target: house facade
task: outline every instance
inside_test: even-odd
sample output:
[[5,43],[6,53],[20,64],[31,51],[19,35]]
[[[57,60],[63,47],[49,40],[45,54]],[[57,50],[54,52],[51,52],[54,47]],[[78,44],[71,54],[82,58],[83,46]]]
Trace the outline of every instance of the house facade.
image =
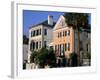
[[43,21],[43,22],[32,26],[29,30],[29,48],[28,52],[29,50],[28,55],[28,62],[30,62],[30,55],[32,52],[32,50],[37,50],[43,47],[48,47],[51,42],[52,42],[53,38],[53,28],[55,23],[53,21],[53,16],[50,16],[49,14],[48,19],[49,20]]
[[[71,26],[68,26],[63,15],[60,16],[56,23],[53,22],[53,16],[50,16],[49,14],[48,18],[49,19],[43,22],[32,26],[29,30],[29,42],[28,57],[28,61],[30,64],[30,56],[32,52],[32,50],[38,50],[43,47],[47,47],[45,48],[52,46],[55,52],[56,58],[56,63],[60,63],[63,62],[63,58],[67,59],[65,60],[69,59],[71,53],[76,52],[74,53],[80,54],[80,59],[82,59],[85,57],[81,57],[84,55],[88,53],[91,53],[91,49],[90,48],[91,44],[90,39],[91,41],[91,35],[90,37],[91,33],[90,34],[89,29],[84,29],[83,27],[79,33],[80,33],[79,41],[80,39],[80,44],[79,46],[78,39],[78,31]],[[78,53],[79,51],[80,49],[80,53]]]
[[53,45],[54,49],[57,54],[57,55],[62,56],[60,55],[65,55],[66,58],[70,53],[72,53],[74,50],[74,44],[73,46],[74,42],[74,34],[73,36],[74,32],[72,28],[73,27],[68,27],[68,26],[65,22],[65,18],[61,15],[58,20],[53,30]]
[[91,34],[90,29],[81,29],[80,36],[80,61],[81,61],[83,66],[86,65],[91,65],[90,58],[91,60]]
[[[55,62],[59,63],[63,62],[63,58],[66,58],[66,60],[69,58],[71,53],[76,53],[80,56],[80,60],[85,58],[82,56],[88,53],[90,53],[91,50],[90,49],[91,44],[90,43],[90,38],[91,40],[90,36],[90,32],[88,30],[90,29],[86,29],[82,28],[80,32],[79,30],[80,37],[78,37],[78,31],[71,26],[68,26],[66,22],[65,23],[65,19],[63,15],[61,15],[55,25],[53,29],[53,47],[56,55],[56,59],[57,61]],[[80,43],[78,41],[79,39]],[[80,50],[80,54],[79,52]]]
[[66,61],[68,57],[69,59],[69,55],[76,50],[73,49],[75,49],[74,46],[75,48],[74,42],[75,38],[74,40],[74,29],[70,26],[67,25],[65,21],[65,19],[63,15],[61,15],[58,20],[53,30],[53,46],[56,56],[56,63],[60,65],[63,61],[63,58],[66,58]]

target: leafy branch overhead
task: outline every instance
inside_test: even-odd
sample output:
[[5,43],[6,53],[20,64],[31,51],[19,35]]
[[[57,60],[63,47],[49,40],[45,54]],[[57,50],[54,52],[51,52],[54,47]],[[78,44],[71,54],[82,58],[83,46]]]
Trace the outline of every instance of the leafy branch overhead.
[[66,23],[70,26],[73,26],[73,28],[77,28],[84,27],[84,28],[88,26],[89,24],[89,20],[88,19],[89,15],[86,13],[65,13],[64,15]]

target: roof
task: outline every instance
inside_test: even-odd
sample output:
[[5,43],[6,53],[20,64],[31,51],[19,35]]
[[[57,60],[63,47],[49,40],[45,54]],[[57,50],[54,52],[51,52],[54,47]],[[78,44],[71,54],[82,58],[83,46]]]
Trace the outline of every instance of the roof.
[[53,28],[55,26],[56,22],[53,22],[53,25],[49,25],[48,22],[48,20],[46,20],[42,22],[32,26],[33,27],[29,27],[31,28],[35,27],[39,25],[43,25],[47,27]]

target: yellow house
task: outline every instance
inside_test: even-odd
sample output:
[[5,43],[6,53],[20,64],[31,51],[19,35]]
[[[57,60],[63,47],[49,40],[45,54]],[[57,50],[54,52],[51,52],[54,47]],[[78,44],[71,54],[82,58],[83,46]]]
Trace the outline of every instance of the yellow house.
[[[79,46],[78,39],[78,34],[77,36],[78,32],[78,31],[74,29],[73,28],[72,26],[68,26],[66,22],[65,23],[65,19],[63,15],[61,15],[55,25],[53,29],[53,47],[56,55],[57,61],[58,63],[59,61],[62,62],[62,60],[65,56],[65,58],[69,58],[71,53],[75,52],[76,53],[79,55],[79,53],[81,58],[83,53],[84,54],[90,53],[91,49],[90,48],[91,43],[90,45],[90,32],[88,30],[90,29],[86,29],[82,28],[80,32],[80,44]],[[80,49],[80,54],[79,52]]]
[[63,56],[64,54],[65,58],[68,58],[70,53],[74,52],[74,31],[72,27],[70,25],[70,27],[66,24],[65,19],[63,15],[61,15],[58,20],[53,30],[53,46],[57,57],[58,56]]

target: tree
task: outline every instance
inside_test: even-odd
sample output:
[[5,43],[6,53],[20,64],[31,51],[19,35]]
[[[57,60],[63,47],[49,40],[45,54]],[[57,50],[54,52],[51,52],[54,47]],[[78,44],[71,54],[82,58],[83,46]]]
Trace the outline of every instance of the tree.
[[44,68],[44,66],[47,62],[48,53],[48,49],[44,48],[41,48],[39,52],[39,56],[38,54],[37,57],[39,63],[37,63],[41,66],[40,67]]
[[88,55],[87,54],[89,61],[89,67],[91,64],[91,54],[89,52]]
[[36,51],[32,51],[32,53],[30,57],[31,62],[32,62],[39,65],[40,68],[44,68],[44,65],[47,64],[51,67],[53,67],[55,64],[55,59],[56,61],[55,55],[53,49],[49,48],[51,49],[41,48],[40,50]]
[[47,60],[48,58],[48,63],[50,66],[51,67],[55,67],[56,65],[56,58],[53,48],[50,48],[48,51],[48,56]]
[[[33,63],[34,63],[37,55],[39,54],[38,51],[34,51],[33,49],[31,56],[30,57],[30,62]],[[36,63],[37,63],[37,62],[36,61]]]
[[70,55],[70,59],[71,63],[70,66],[74,67],[78,66],[78,55],[75,53],[71,53]]
[[65,20],[65,21],[68,25],[68,26],[73,28],[73,29],[77,31],[78,41],[78,65],[80,65],[80,29],[83,28],[87,28],[89,25],[88,17],[90,16],[86,13],[66,13],[64,14]]

